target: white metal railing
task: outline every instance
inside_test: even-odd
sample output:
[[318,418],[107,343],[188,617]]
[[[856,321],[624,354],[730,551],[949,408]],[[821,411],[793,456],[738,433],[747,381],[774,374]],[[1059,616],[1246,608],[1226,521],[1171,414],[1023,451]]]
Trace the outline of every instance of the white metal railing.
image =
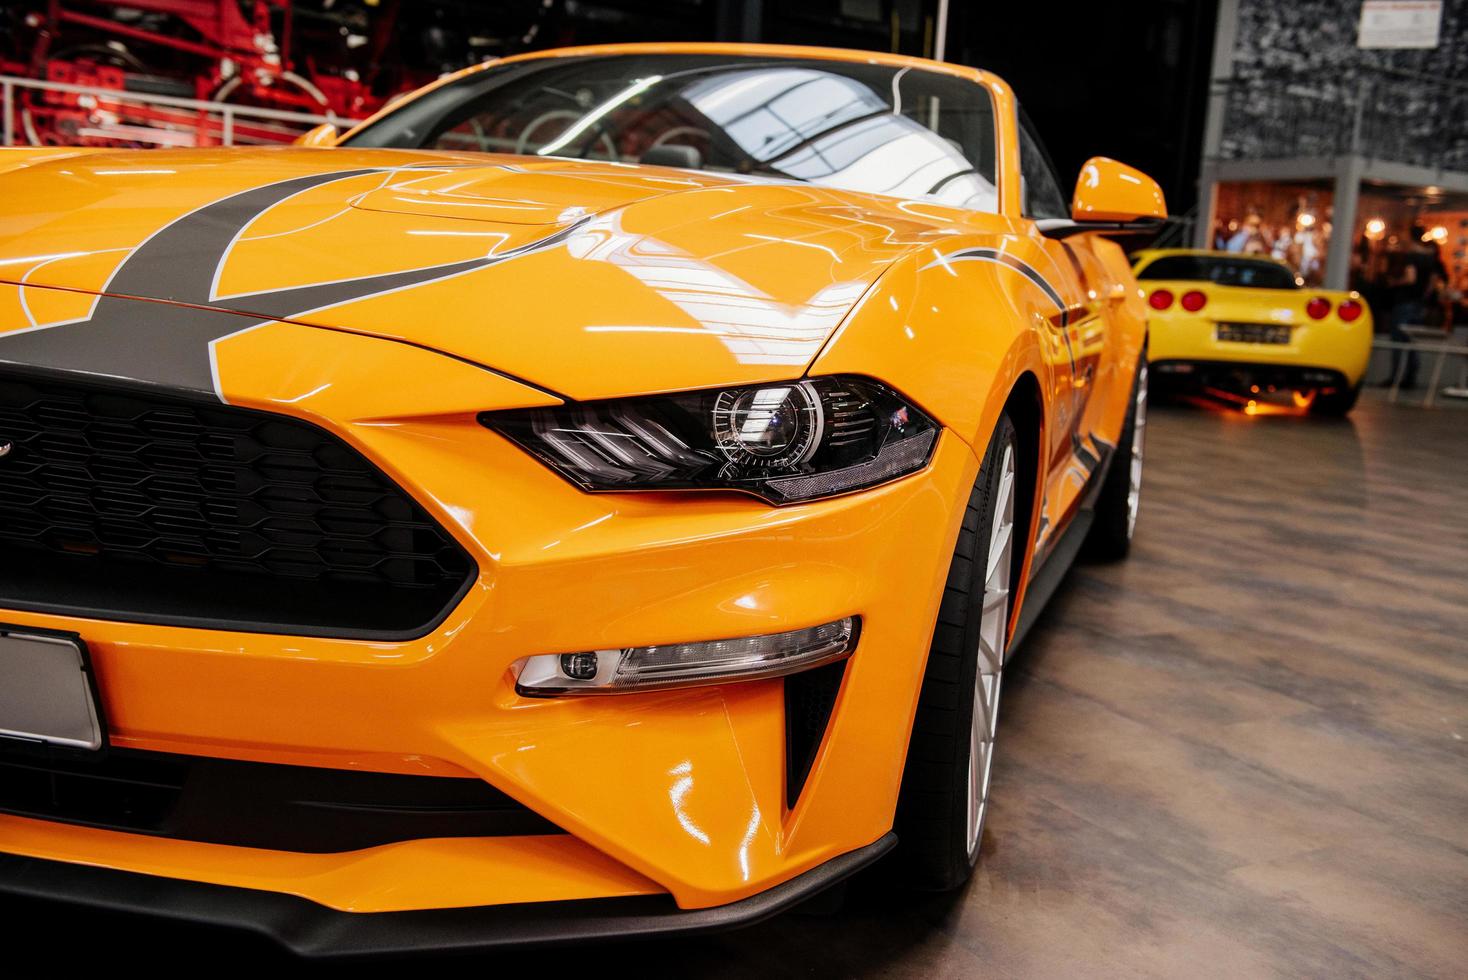
[[[166,115],[170,110],[204,115],[204,121],[178,114],[171,124],[177,128],[130,125],[121,122],[82,130],[78,135],[131,142],[148,142],[160,145],[194,145],[199,129],[207,129],[224,147],[243,142],[258,143],[290,140],[296,133],[324,123],[345,127],[359,121],[330,113],[316,114],[71,84],[0,75],[0,146],[16,146],[16,138],[27,125],[19,93],[26,91],[49,92],[78,96],[80,109],[95,112],[112,105],[132,105],[155,114]],[[268,138],[241,138],[243,129],[269,133]]]
[[1422,403],[1422,407],[1432,407],[1441,384],[1446,363],[1449,357],[1464,358],[1464,384],[1457,387],[1468,387],[1468,344],[1455,342],[1438,327],[1409,327],[1404,328],[1412,339],[1408,341],[1397,341],[1379,337],[1373,341],[1373,349],[1399,353],[1396,366],[1392,371],[1390,401],[1395,403],[1398,399],[1411,354],[1437,355],[1431,373]]

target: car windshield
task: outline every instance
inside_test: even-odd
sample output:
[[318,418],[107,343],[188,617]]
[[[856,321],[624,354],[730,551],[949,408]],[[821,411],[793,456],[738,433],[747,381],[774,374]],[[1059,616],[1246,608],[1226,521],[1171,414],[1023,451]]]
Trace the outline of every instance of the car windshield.
[[924,199],[973,210],[997,211],[994,113],[988,90],[971,80],[928,70],[819,59],[712,55],[623,55],[542,58],[505,64],[474,73],[410,101],[353,135],[344,145],[477,151],[641,163],[797,180],[857,191]]
[[1293,273],[1283,265],[1272,261],[1238,257],[1191,255],[1162,256],[1144,267],[1138,274],[1137,279],[1206,281],[1221,285],[1271,289],[1297,289],[1299,286]]

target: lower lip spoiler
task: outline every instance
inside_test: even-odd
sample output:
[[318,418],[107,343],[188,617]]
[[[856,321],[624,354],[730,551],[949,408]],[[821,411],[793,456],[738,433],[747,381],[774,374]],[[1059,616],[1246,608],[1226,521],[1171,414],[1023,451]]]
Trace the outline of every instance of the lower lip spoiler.
[[681,911],[667,895],[380,913],[342,912],[287,894],[168,878],[0,853],[0,895],[72,904],[110,912],[147,915],[176,922],[241,929],[266,936],[302,957],[330,959],[422,952],[471,952],[721,931],[751,925],[792,908],[876,861],[896,845],[896,835],[890,832],[868,846],[839,856],[797,877],[744,900],[713,908]]

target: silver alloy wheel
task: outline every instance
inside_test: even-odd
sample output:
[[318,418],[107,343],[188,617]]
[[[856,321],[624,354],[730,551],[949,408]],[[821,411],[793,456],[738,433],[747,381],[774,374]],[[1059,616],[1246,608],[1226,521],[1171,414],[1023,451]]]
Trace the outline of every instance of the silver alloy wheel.
[[971,861],[978,850],[988,798],[1008,626],[1013,544],[1015,473],[1013,445],[1004,448],[995,495],[984,591],[980,615],[978,651],[968,769],[967,852]]
[[1133,537],[1138,515],[1142,478],[1147,409],[1148,385],[1148,369],[1145,361],[1139,366],[1132,438],[1127,505],[1127,540]]

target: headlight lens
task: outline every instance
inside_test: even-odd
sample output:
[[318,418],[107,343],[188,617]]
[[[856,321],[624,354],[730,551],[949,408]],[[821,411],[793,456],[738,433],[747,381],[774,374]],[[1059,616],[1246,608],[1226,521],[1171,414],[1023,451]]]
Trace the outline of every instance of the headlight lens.
[[479,421],[521,446],[583,489],[597,491],[700,489],[735,489],[751,492],[777,504],[811,500],[874,486],[921,469],[929,461],[939,428],[931,418],[890,389],[868,378],[826,377],[793,382],[632,399],[579,403],[548,408],[482,413]]

